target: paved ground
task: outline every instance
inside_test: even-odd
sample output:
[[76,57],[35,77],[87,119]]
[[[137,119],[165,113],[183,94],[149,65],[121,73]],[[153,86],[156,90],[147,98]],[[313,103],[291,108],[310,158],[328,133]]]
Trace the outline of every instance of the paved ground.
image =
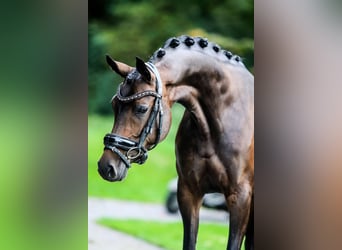
[[[111,199],[93,198],[88,198],[88,250],[133,250],[137,249],[142,250],[163,250],[160,248],[152,245],[128,235],[107,228],[96,223],[96,220],[104,217],[120,219],[138,219],[145,220],[168,221],[177,221],[181,220],[180,215],[176,214],[173,215],[166,212],[166,209],[161,205],[141,203],[134,202],[120,201]],[[227,212],[210,210],[202,208],[200,215],[200,221],[208,221],[227,224],[229,219]]]

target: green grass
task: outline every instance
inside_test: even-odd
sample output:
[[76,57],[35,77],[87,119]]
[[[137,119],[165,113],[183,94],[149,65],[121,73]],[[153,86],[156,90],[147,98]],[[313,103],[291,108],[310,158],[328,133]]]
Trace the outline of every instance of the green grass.
[[184,109],[178,105],[174,105],[173,112],[172,127],[166,139],[150,152],[147,161],[142,165],[133,164],[129,170],[126,178],[121,182],[112,183],[104,180],[100,176],[97,171],[97,162],[101,156],[103,151],[103,138],[105,134],[111,131],[113,124],[113,116],[105,117],[97,115],[89,115],[88,120],[88,192],[89,196],[104,197],[129,200],[164,203],[167,191],[167,184],[172,178],[176,177],[175,156],[175,152],[174,148],[175,142],[175,135]]
[[[104,218],[99,221],[99,223],[113,229],[121,231],[142,239],[148,242],[156,245],[168,250],[177,250],[182,249],[183,226],[181,222],[160,222],[136,220],[116,220]],[[197,250],[219,250],[226,249],[228,234],[228,226],[223,224],[200,223],[197,241]],[[245,250],[243,246],[241,250]]]

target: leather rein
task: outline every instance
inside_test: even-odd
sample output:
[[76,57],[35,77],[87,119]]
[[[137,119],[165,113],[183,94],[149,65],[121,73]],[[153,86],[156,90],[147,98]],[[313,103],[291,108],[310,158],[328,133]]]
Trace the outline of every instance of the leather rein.
[[[159,142],[162,129],[163,118],[162,99],[162,82],[157,68],[151,63],[147,61],[146,65],[149,70],[155,75],[156,83],[156,90],[154,91],[147,90],[125,97],[121,95],[122,83],[119,87],[117,93],[114,97],[119,101],[123,103],[129,103],[147,96],[151,96],[155,97],[154,103],[148,119],[140,135],[138,142],[132,140],[126,137],[111,133],[106,134],[104,138],[104,142],[105,148],[103,149],[108,149],[117,154],[125,164],[127,168],[130,168],[130,163],[133,162],[140,164],[143,164],[146,160],[148,156],[147,151],[153,149]],[[147,137],[152,131],[153,126],[156,119],[158,119],[157,126],[156,137],[155,141],[153,145],[147,149],[143,145]],[[121,149],[125,154],[120,151]]]

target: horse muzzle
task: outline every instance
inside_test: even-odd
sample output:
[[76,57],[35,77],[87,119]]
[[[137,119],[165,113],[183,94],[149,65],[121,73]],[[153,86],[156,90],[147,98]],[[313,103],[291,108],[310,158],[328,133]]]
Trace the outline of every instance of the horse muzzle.
[[106,180],[111,182],[120,181],[124,179],[126,177],[127,173],[127,169],[124,164],[120,160],[118,164],[115,164],[113,160],[109,161],[108,163],[104,163],[104,162],[101,157],[101,159],[98,163],[98,171],[101,177]]
[[121,181],[126,177],[128,169],[131,167],[131,163],[143,164],[146,160],[148,156],[147,150],[136,142],[128,138],[124,137],[114,134],[107,134],[104,139],[105,150],[101,158],[98,163],[98,171],[102,178],[108,181],[114,182],[115,181]]
[[132,166],[129,164],[134,163],[143,164],[146,160],[148,156],[147,151],[140,143],[134,141],[128,138],[120,136],[116,134],[106,134],[104,138],[104,141],[105,149],[111,150],[114,153],[119,156],[121,160],[126,166],[126,168],[130,168]]

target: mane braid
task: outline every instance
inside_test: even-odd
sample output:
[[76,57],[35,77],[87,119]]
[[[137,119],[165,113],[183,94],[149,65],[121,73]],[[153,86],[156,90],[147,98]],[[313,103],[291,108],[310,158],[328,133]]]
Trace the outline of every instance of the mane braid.
[[172,37],[166,40],[163,46],[153,53],[153,54],[148,61],[152,63],[161,60],[166,54],[171,53],[175,50],[185,50],[202,51],[208,56],[215,58],[225,63],[229,63],[235,65],[244,66],[244,65],[240,56],[236,55],[229,51],[223,49],[215,43],[208,41],[207,38],[197,37],[193,37],[184,35],[177,37]]

